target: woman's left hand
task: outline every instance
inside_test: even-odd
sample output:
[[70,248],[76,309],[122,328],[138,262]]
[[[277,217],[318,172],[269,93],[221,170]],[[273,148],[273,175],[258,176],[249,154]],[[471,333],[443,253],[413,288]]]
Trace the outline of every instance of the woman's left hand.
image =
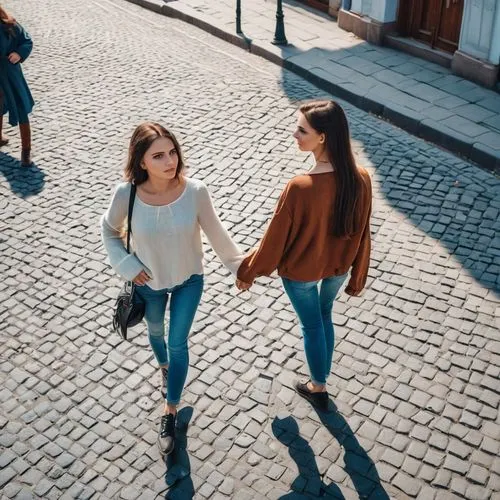
[[345,292],[349,295],[355,297],[357,297],[361,295],[362,290],[355,290],[348,285],[345,289]]
[[11,64],[16,64],[21,60],[21,56],[16,52],[13,52],[8,55],[8,59]]

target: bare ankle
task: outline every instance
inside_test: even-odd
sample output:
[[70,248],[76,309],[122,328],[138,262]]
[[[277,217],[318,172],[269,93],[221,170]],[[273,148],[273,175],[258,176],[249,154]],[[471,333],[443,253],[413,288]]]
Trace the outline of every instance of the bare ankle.
[[168,403],[165,403],[164,408],[164,414],[171,414],[176,415],[177,413],[177,405],[173,405]]
[[325,392],[326,390],[326,385],[324,384],[317,384],[311,381],[309,381],[307,385],[308,389],[312,392]]

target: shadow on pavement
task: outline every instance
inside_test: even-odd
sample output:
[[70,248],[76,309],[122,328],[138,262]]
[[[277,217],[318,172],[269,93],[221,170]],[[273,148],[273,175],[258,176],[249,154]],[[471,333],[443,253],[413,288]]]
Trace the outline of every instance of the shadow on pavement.
[[[417,137],[408,140],[406,135],[411,133],[397,130],[394,138],[388,137],[391,133],[387,124],[380,131],[371,123],[373,116],[365,122],[353,117],[346,108],[352,138],[361,144],[365,155],[372,163],[383,195],[393,208],[403,215],[417,228],[441,244],[479,284],[500,294],[500,275],[497,271],[498,247],[495,243],[495,235],[500,233],[499,209],[495,200],[500,195],[500,181],[492,174],[484,172],[477,166],[464,167],[460,158],[443,162],[444,152],[436,159],[433,155],[433,151],[441,151],[438,146],[426,144]],[[293,63],[295,57],[314,65],[313,72],[320,77],[342,82],[343,89],[337,90],[308,79],[311,85],[319,85],[319,90],[311,92],[311,88],[296,74],[283,68],[281,85],[289,100],[297,104],[301,101],[322,98],[345,99],[350,88],[359,92],[365,83],[360,78],[356,83],[346,84],[354,78],[350,69],[335,62],[342,58],[344,51],[346,56],[355,56],[358,51],[377,50],[364,42],[353,48],[330,51],[321,51],[314,49],[302,52],[292,45],[282,48],[282,57],[289,57],[294,54],[284,65]],[[449,271],[445,262],[432,259],[426,264],[432,274],[441,275]],[[407,106],[415,108],[414,114],[418,114],[419,99],[407,93]],[[322,69],[322,61],[339,70],[336,77]],[[421,242],[417,236],[410,235],[416,253]],[[380,84],[381,90],[366,88],[367,93],[388,91]],[[421,142],[417,147],[412,147],[413,140]],[[435,270],[434,265],[443,266],[441,270]],[[374,93],[372,98],[375,103],[378,98]],[[484,186],[487,182],[490,187],[487,191]],[[460,148],[451,144],[450,149]],[[456,277],[451,273],[452,280]]]
[[189,457],[187,449],[187,431],[189,422],[192,417],[193,411],[193,407],[186,407],[179,410],[177,418],[176,436],[175,447],[172,453],[166,459],[166,464],[167,468],[165,476],[166,483],[169,489],[165,494],[165,499],[185,500],[192,499],[195,493],[193,483],[190,475],[191,471]]
[[[349,476],[358,494],[360,499],[389,500],[389,496],[383,487],[374,463],[359,443],[352,430],[330,399],[331,412],[317,412],[318,416],[325,427],[337,441],[344,451],[344,470]],[[339,487],[334,484],[326,485],[320,476],[313,450],[304,438],[300,436],[296,420],[291,415],[281,419],[279,414],[272,423],[273,432],[277,439],[289,448],[290,455],[297,464],[300,473],[290,487],[295,491],[282,497],[286,499],[320,497],[339,499],[344,498]],[[296,495],[302,492],[302,497]]]
[[325,427],[344,449],[344,468],[350,477],[361,499],[367,498],[381,500],[389,500],[390,498],[380,482],[380,478],[375,465],[357,439],[354,433],[345,419],[338,411],[334,403],[330,400],[329,405],[332,410],[328,412],[317,412],[318,416]]
[[292,492],[280,497],[280,499],[294,500],[316,498],[326,498],[345,499],[340,490],[335,484],[326,485],[323,480],[319,472],[314,453],[308,442],[304,438],[300,436],[297,421],[291,416],[287,416],[281,419],[279,415],[272,421],[272,429],[275,436],[280,442],[289,448],[289,454],[298,467],[299,475],[291,485]]
[[21,162],[10,155],[0,151],[0,174],[4,176],[10,186],[11,191],[16,195],[22,198],[26,198],[38,194],[43,190],[45,174],[35,163],[28,167],[22,166]]

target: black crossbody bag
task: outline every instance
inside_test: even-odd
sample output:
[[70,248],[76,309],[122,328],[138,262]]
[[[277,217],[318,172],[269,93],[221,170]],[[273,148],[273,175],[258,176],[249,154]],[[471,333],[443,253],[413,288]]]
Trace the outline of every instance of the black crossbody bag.
[[[125,340],[127,340],[127,329],[136,325],[143,319],[145,312],[145,304],[141,297],[136,292],[136,285],[131,281],[127,281],[121,289],[117,298],[113,315],[113,329]],[[132,183],[130,193],[128,209],[127,234],[127,253],[130,253],[131,222],[136,192],[136,185]]]

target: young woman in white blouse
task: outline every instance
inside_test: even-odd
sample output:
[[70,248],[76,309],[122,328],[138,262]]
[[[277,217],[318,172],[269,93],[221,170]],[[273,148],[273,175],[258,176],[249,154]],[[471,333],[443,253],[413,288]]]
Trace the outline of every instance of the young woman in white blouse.
[[[185,176],[180,145],[173,134],[157,123],[146,122],[137,127],[130,141],[128,160],[124,171],[126,182],[119,184],[101,223],[103,241],[112,266],[120,276],[137,284],[137,292],[146,303],[145,316],[150,344],[162,373],[162,394],[165,399],[164,413],[161,419],[158,442],[161,451],[166,455],[174,449],[174,432],[177,409],[188,372],[188,336],[202,294],[203,284],[203,254],[200,228],[204,231],[215,251],[225,265],[235,274],[243,257],[240,248],[233,242],[216,214],[207,188],[203,182]],[[131,183],[138,186],[131,223],[134,253],[128,254],[124,246],[122,229],[126,222]],[[167,342],[165,335],[164,319],[168,299],[170,298],[170,315]]]

